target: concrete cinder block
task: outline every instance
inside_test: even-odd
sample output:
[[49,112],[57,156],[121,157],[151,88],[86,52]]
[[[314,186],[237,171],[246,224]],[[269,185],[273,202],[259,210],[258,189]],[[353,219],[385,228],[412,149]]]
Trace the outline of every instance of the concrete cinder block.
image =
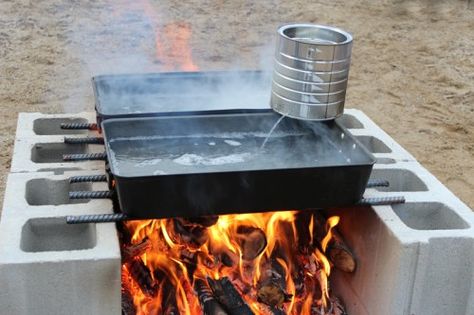
[[355,109],[346,109],[343,116],[339,119],[345,127],[349,129],[352,134],[370,151],[374,154],[379,164],[389,164],[401,161],[417,161],[414,157],[377,125],[366,115],[362,111]]
[[49,215],[58,216],[75,213],[80,214],[106,213],[112,211],[113,206],[111,200],[107,199],[88,199],[70,200],[68,194],[71,191],[88,190],[108,190],[108,184],[104,182],[88,183],[69,183],[70,176],[91,175],[99,175],[104,174],[104,171],[67,171],[58,176],[51,172],[10,173],[7,180],[2,213],[2,219],[11,217],[14,218],[21,214],[31,215],[31,212],[45,211]]
[[[0,282],[2,286],[0,290],[1,314],[121,314],[121,256],[115,223],[95,224],[67,225],[64,216],[71,215],[113,213],[111,202],[107,200],[94,200],[84,203],[69,204],[62,202],[62,196],[68,190],[62,183],[70,174],[54,175],[50,173],[9,174],[2,219],[0,223]],[[41,180],[34,185],[43,187],[27,187],[31,180]],[[50,200],[51,195],[58,199]],[[42,180],[50,180],[49,184]]]
[[406,199],[406,204],[333,210],[331,214],[341,215],[341,219],[339,229],[345,237],[348,244],[354,250],[359,262],[357,271],[353,275],[335,272],[332,279],[334,290],[340,294],[347,307],[349,314],[394,314],[398,315],[427,314],[474,314],[474,262],[474,213],[436,178],[417,162],[415,158],[404,149],[360,111],[351,109],[344,112],[354,118],[350,120],[344,116],[346,127],[357,137],[365,137],[363,142],[379,161],[374,167],[371,178],[381,178],[389,180],[391,187],[368,189],[364,197],[375,197],[403,195]]
[[375,164],[372,178],[384,178],[390,181],[392,187],[386,188],[368,189],[364,197],[376,197],[402,195],[406,197],[406,204],[333,210],[331,214],[340,215],[341,219],[339,228],[357,257],[359,262],[357,271],[352,275],[335,272],[333,276],[334,288],[346,303],[349,314],[398,314],[402,315],[421,314],[473,314],[474,289],[470,286],[474,280],[474,213],[431,174],[417,162],[400,162],[393,164]]
[[104,170],[104,161],[73,161],[75,162],[62,161],[63,154],[73,154],[94,153],[105,152],[104,145],[72,144],[68,144],[64,143],[64,136],[40,136],[42,137],[16,138],[14,148],[12,159],[11,172],[29,172],[52,171],[56,173],[61,173],[68,170]]
[[[341,216],[339,228],[358,259],[358,268],[354,274],[345,274],[335,270],[331,276],[333,290],[345,302],[349,314],[377,315],[382,314],[408,315],[431,314],[459,314],[474,315],[474,215],[472,211],[361,111],[348,109],[340,120],[378,159],[371,177],[390,180],[391,187],[368,189],[364,197],[375,197],[403,195],[408,202],[399,205],[337,209],[329,213]],[[111,209],[110,201],[102,200],[79,204],[63,204],[65,191],[71,188],[63,182],[70,174],[79,175],[76,171],[67,174],[68,168],[103,171],[103,162],[51,163],[25,161],[34,143],[62,142],[63,136],[29,134],[22,134],[21,148],[14,157],[12,171],[28,172],[47,169],[46,164],[57,172],[67,172],[63,175],[48,173],[12,174],[8,180],[3,219],[0,223],[0,283],[8,283],[7,290],[0,291],[0,305],[5,305],[6,314],[43,314],[75,312],[81,314],[118,314],[120,310],[120,257],[118,243],[113,224],[86,225],[73,228],[65,225],[63,217],[67,214],[105,213]],[[56,191],[54,198],[37,188],[27,187],[32,180]],[[64,154],[64,148],[49,146],[57,154]],[[47,158],[52,153],[42,154]]]
[[58,135],[69,136],[93,136],[97,135],[97,131],[81,130],[65,130],[60,128],[60,123],[95,123],[96,119],[94,112],[84,112],[73,114],[69,113],[65,114],[53,114],[31,113],[19,113],[18,117],[16,138],[26,138]]

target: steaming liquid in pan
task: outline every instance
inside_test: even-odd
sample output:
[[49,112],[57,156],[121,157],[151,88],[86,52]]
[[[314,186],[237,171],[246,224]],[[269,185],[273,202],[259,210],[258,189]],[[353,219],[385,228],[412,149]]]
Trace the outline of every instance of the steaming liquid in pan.
[[[279,169],[331,165],[345,165],[353,161],[357,162],[357,149],[350,146],[342,147],[333,140],[315,135],[309,130],[305,130],[299,133],[289,133],[279,130],[273,130],[270,141],[268,141],[262,149],[262,141],[268,137],[268,133],[254,133],[207,135],[196,137],[164,137],[160,138],[127,140],[127,139],[112,140],[111,144],[114,148],[111,154],[111,163],[118,174],[124,176],[140,176],[230,171],[249,170]],[[132,147],[130,141],[136,142]]]
[[344,136],[344,131],[334,124],[310,122],[292,119],[286,119],[282,116],[271,113],[252,115],[226,115],[160,118],[144,120],[120,121],[113,122],[104,128],[107,139],[109,161],[116,175],[130,177],[161,175],[223,172],[302,168],[341,165],[366,162],[367,156],[350,138]]

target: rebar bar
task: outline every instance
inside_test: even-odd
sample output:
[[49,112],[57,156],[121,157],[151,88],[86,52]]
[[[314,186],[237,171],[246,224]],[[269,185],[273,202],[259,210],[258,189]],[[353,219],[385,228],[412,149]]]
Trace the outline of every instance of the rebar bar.
[[67,154],[63,155],[63,160],[66,161],[78,161],[97,160],[106,160],[107,156],[105,152],[101,152],[99,153],[95,153],[75,154]]
[[78,130],[97,130],[98,128],[97,124],[95,123],[61,123],[60,126],[61,129]]
[[106,175],[85,175],[81,176],[73,176],[69,178],[69,183],[73,183],[92,182],[105,182],[108,180],[107,179]]
[[69,192],[69,198],[72,199],[103,199],[112,198],[113,194],[113,191],[105,190],[107,191],[73,191]]
[[389,181],[381,179],[373,179],[368,181],[366,188],[381,187],[389,187]]
[[67,224],[73,224],[94,223],[102,223],[119,222],[124,221],[128,219],[127,215],[126,215],[122,213],[116,213],[112,214],[102,214],[86,215],[70,216],[66,216],[66,220]]
[[101,137],[83,137],[79,138],[71,137],[65,137],[64,139],[64,143],[71,144],[104,144],[104,139]]
[[360,200],[357,204],[358,205],[368,206],[387,205],[405,203],[405,198],[402,196],[393,196],[391,197],[374,197],[364,198]]

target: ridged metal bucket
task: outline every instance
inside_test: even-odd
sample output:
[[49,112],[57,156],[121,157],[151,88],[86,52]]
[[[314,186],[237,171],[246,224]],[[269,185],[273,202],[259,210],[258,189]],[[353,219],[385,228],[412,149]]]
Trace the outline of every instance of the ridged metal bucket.
[[352,35],[340,29],[327,26],[307,24],[292,24],[283,26],[278,29],[278,35],[273,76],[271,102],[272,108],[279,113],[293,118],[309,120],[327,120],[336,118],[343,113],[350,63],[352,44]]

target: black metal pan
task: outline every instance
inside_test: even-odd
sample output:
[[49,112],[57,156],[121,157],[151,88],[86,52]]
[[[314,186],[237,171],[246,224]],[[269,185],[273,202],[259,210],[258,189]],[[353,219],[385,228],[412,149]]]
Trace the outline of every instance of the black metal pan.
[[267,134],[281,116],[268,109],[267,113],[234,114],[118,119],[109,119],[102,123],[111,175],[115,181],[116,194],[122,211],[131,217],[143,218],[190,217],[218,214],[255,212],[353,205],[361,199],[375,160],[373,156],[346,130],[336,122],[308,122],[284,118],[274,131],[265,146],[260,148]]
[[188,115],[210,115],[218,113],[223,109],[227,109],[229,113],[238,113],[259,112],[263,108],[269,108],[271,77],[270,73],[259,71],[211,71],[207,72],[177,72],[138,74],[104,75],[93,77],[92,81],[95,98],[95,106],[98,124],[107,119],[118,118]]

